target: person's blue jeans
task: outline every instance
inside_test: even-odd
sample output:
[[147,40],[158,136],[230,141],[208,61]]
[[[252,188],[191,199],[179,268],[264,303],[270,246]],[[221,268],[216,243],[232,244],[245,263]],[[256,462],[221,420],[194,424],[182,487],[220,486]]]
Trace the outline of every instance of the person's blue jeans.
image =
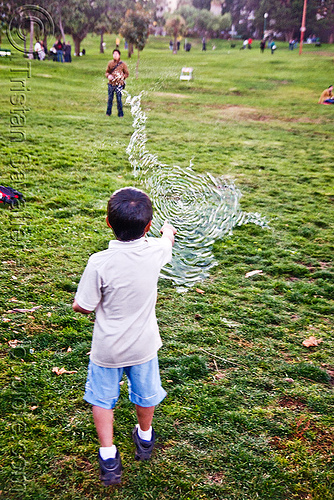
[[117,106],[118,110],[118,116],[121,117],[123,116],[122,99],[122,91],[123,87],[121,85],[115,86],[108,84],[108,102],[106,114],[110,116],[112,111],[112,107],[113,103],[114,93],[116,93]]
[[61,50],[57,50],[57,62],[63,62],[63,51]]

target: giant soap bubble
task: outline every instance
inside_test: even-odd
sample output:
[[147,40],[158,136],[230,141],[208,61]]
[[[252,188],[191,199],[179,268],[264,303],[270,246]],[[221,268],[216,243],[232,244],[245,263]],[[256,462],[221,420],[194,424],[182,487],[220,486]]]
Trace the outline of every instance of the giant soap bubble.
[[228,182],[221,177],[216,178],[210,174],[198,174],[193,171],[191,162],[189,168],[181,168],[177,166],[171,166],[160,163],[156,155],[151,154],[146,148],[146,115],[141,108],[141,100],[142,94],[132,97],[127,93],[126,103],[130,105],[133,121],[134,130],[127,149],[127,153],[134,173],[150,196],[154,207],[154,217],[151,231],[154,236],[158,236],[160,228],[166,220],[177,228],[177,235],[173,252],[173,260],[162,269],[161,277],[172,280],[177,286],[190,287],[209,276],[210,269],[217,264],[212,251],[213,243],[227,234],[231,234],[235,226],[252,222],[263,227],[268,227],[266,219],[257,213],[246,213],[241,210],[239,202],[241,195],[240,190],[236,188],[233,182]]

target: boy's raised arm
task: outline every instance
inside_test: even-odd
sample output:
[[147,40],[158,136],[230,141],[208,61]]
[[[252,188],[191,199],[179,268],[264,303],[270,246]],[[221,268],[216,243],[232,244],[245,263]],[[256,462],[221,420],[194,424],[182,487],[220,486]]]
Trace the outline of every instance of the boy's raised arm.
[[72,307],[75,312],[79,312],[83,314],[89,314],[94,311],[90,311],[83,308],[77,303],[75,299],[74,300]]
[[160,230],[160,233],[162,233],[162,237],[164,238],[168,238],[172,243],[173,246],[174,244],[175,239],[174,237],[177,232],[177,230],[172,225],[167,222],[166,221]]

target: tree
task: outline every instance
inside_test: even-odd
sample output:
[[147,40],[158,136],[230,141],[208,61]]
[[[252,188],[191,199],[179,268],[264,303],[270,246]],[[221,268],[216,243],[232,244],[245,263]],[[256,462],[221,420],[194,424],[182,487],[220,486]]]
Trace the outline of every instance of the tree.
[[178,14],[174,14],[167,18],[165,27],[167,34],[168,34],[174,38],[173,47],[173,53],[176,54],[177,52],[177,40],[178,36],[183,35],[186,30],[186,22],[184,18],[180,15]]
[[113,22],[112,9],[112,3],[107,0],[99,0],[101,10],[101,14],[94,27],[94,33],[100,34],[100,53],[104,53],[104,34],[107,32],[112,32],[115,27]]
[[214,37],[220,36],[221,31],[227,30],[231,25],[231,16],[228,14],[224,14],[224,16],[217,16],[213,14],[213,13],[203,9],[204,10],[199,11],[195,24],[195,29],[202,35],[200,36],[207,35]]
[[151,16],[150,12],[145,11],[140,4],[136,4],[135,9],[129,9],[126,13],[124,21],[120,29],[121,34],[129,44],[133,44],[137,49],[136,79],[138,77],[138,73],[140,57],[140,53],[144,48],[149,35],[149,27],[151,20]]
[[185,20],[187,28],[186,31],[198,34],[202,36],[207,34],[213,37],[219,37],[222,31],[227,31],[231,25],[231,17],[229,13],[225,13],[224,15],[216,15],[204,9],[200,10],[192,6],[187,5],[183,6],[174,13],[182,16]]
[[11,5],[11,2],[1,1],[0,2],[0,44],[1,46],[3,36],[6,32],[9,23],[11,18],[13,5]]
[[[261,33],[263,30],[263,16],[266,11],[269,15],[269,20],[271,20],[271,28],[277,33],[281,33],[287,41],[294,38],[299,38],[304,0],[263,0],[260,5],[256,13],[254,24]],[[313,33],[316,29],[316,0],[308,0],[307,13],[307,26],[309,33]]]
[[192,3],[194,7],[200,10],[204,10],[203,9],[210,11],[211,4],[211,0],[193,0]]
[[322,37],[326,39],[328,43],[334,43],[334,0],[322,0],[318,5],[316,17],[318,22],[317,24],[318,30],[315,32]]
[[239,34],[242,34],[242,36],[249,36],[254,29],[252,21],[248,18],[251,18],[254,11],[258,8],[260,4],[260,0],[225,0],[223,4],[222,13],[223,14],[229,13],[231,17],[231,22],[235,27]]
[[202,36],[207,34],[206,32],[210,31],[211,27],[212,21],[214,21],[216,16],[215,16],[209,11],[203,9],[203,10],[200,11],[200,15],[197,17],[195,26],[197,30],[200,34]]
[[20,8],[24,6],[24,0],[0,0],[0,24],[4,34],[8,26],[11,21],[13,22],[13,26],[16,28],[20,22],[18,13]]
[[126,14],[127,10],[135,8],[135,0],[96,0],[99,2],[101,9],[101,16],[97,23],[95,27],[94,32],[100,35],[100,53],[104,53],[103,41],[103,37],[104,33],[119,33],[122,24]]
[[99,0],[61,0],[63,1],[58,3],[59,26],[64,26],[61,30],[63,39],[66,32],[72,35],[75,47],[75,53],[78,57],[80,53],[80,45],[89,32],[93,32],[104,14],[106,2]]
[[200,11],[198,9],[191,5],[182,5],[176,12],[175,10],[175,14],[179,14],[185,20],[187,28],[191,30],[195,27],[196,22],[198,15]]
[[[8,39],[12,46],[28,55],[29,59],[33,57],[34,36],[39,40],[43,34],[45,38],[48,33],[53,33],[54,25],[52,17],[47,10],[45,5],[36,5],[27,3],[23,0],[7,0],[0,3],[1,28],[6,30]],[[29,37],[29,47],[27,50],[27,40]]]

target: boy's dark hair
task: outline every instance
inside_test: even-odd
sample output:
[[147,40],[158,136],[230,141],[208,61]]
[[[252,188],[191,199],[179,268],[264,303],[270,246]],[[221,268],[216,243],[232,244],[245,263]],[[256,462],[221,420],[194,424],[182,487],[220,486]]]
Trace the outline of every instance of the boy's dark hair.
[[122,241],[129,241],[138,239],[144,235],[145,226],[152,220],[153,212],[151,201],[147,194],[136,188],[131,187],[121,189],[113,193],[108,203],[108,220],[117,238]]
[[121,55],[121,53],[118,49],[114,49],[113,52],[114,54],[114,52],[118,52],[119,55]]

